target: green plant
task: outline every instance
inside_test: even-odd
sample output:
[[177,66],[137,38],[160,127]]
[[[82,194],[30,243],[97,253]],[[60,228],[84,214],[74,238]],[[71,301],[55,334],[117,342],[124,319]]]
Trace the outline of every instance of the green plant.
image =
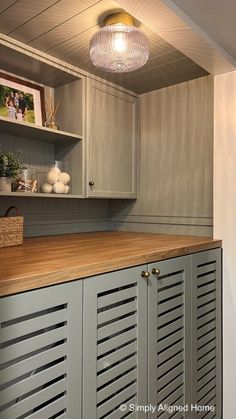
[[23,165],[21,161],[21,154],[19,151],[16,156],[12,152],[6,153],[0,152],[0,177],[4,177],[17,178],[22,171],[23,169]]

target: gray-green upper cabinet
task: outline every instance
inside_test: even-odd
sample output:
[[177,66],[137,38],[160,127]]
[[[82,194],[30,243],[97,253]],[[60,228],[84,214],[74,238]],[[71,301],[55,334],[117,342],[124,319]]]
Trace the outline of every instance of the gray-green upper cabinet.
[[82,419],[81,405],[82,381],[82,281],[59,285],[0,298],[0,367],[1,371],[0,378],[0,419],[30,418],[34,419],[59,418]]
[[87,107],[86,112],[87,122],[86,126],[87,132],[87,165],[86,170],[87,196],[92,197],[127,198],[136,198],[136,190],[137,138],[137,109],[138,101],[136,97],[122,91],[107,84],[90,79],[87,79]]
[[[135,404],[147,405],[147,280],[141,276],[142,270],[146,270],[146,266],[140,266],[89,278],[84,281],[84,323],[83,327],[84,339],[83,361],[84,383],[83,388],[84,398],[83,407],[83,419],[98,419],[103,418],[116,419],[125,417],[145,419],[145,413],[138,413],[134,411]],[[123,408],[119,409],[122,404]]]
[[[185,256],[158,262],[148,265],[148,269],[151,275],[148,282],[148,393],[148,402],[157,407],[156,416],[154,417],[168,418],[172,417],[171,412],[168,412],[166,406],[182,406],[190,403],[191,371],[191,261],[190,256]],[[183,418],[184,417],[189,418],[190,416],[184,416],[183,412],[178,412],[173,417]],[[153,415],[150,412],[150,419]]]

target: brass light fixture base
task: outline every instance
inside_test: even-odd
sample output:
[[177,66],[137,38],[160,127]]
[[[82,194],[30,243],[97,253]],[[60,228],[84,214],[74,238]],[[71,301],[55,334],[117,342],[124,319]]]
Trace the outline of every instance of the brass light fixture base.
[[135,26],[133,17],[127,13],[123,12],[119,13],[116,13],[108,16],[105,20],[105,26],[109,25],[118,24],[124,24],[128,26]]

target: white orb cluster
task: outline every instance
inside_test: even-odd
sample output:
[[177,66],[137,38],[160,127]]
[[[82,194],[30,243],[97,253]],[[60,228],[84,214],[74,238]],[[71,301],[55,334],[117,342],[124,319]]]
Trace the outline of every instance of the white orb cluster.
[[66,172],[61,172],[61,170],[57,167],[52,167],[46,176],[46,182],[43,183],[41,188],[43,193],[53,193],[51,192],[58,194],[66,194],[69,192],[70,188],[68,184],[69,184],[70,180],[70,175]]

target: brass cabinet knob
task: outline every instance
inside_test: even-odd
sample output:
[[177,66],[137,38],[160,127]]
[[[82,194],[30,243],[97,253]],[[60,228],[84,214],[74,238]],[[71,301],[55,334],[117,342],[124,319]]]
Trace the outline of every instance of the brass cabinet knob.
[[153,268],[152,270],[152,274],[154,275],[158,275],[156,276],[160,275],[160,270],[157,268]]
[[150,277],[150,273],[147,271],[142,271],[141,275],[142,277],[147,279],[148,278]]
[[94,186],[94,181],[89,181],[89,186]]

